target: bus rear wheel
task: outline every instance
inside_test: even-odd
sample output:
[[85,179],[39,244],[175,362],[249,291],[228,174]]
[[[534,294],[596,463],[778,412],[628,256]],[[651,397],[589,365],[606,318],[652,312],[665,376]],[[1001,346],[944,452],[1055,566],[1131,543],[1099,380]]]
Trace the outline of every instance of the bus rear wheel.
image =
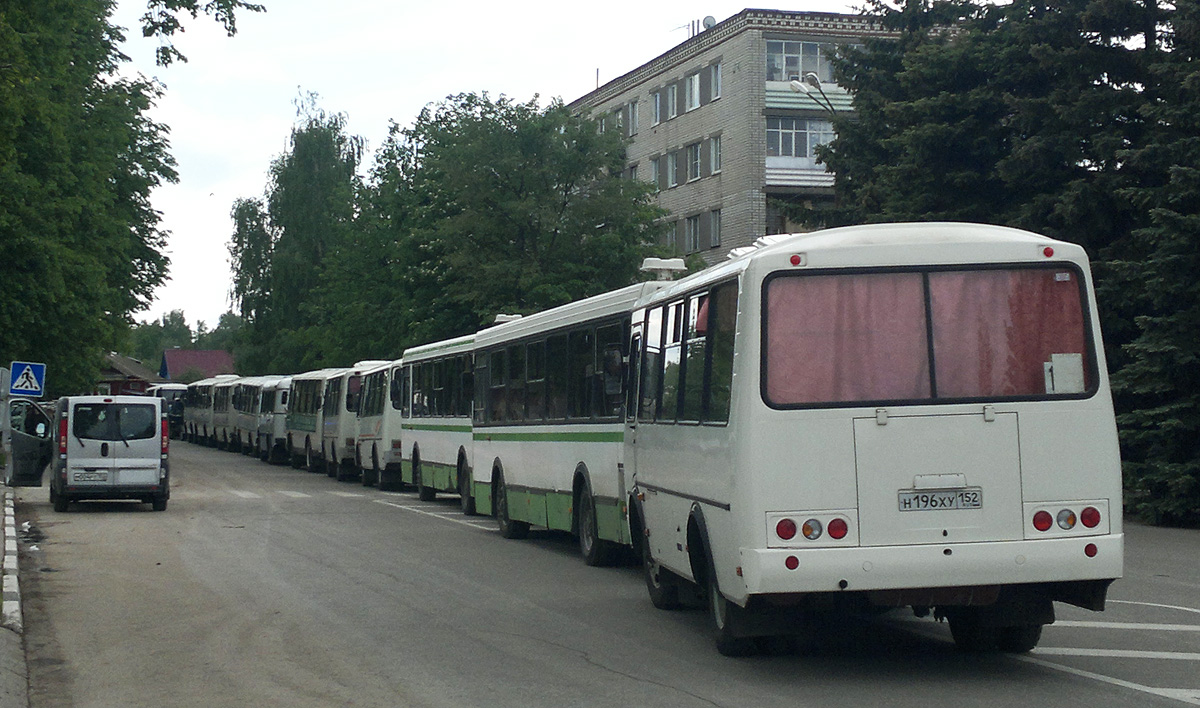
[[498,471],[493,474],[494,494],[494,508],[500,534],[503,538],[514,539],[526,538],[529,530],[529,523],[511,519],[509,510],[506,487],[502,473]]
[[653,559],[648,538],[643,543],[642,557],[644,576],[649,596],[654,607],[661,610],[676,610],[681,606],[679,593],[680,587],[678,581],[671,572],[663,568]]
[[755,653],[757,646],[753,638],[738,636],[735,631],[739,613],[744,612],[744,609],[731,602],[721,593],[716,576],[715,567],[710,560],[705,581],[709,612],[716,648],[721,655],[729,657],[744,657]]
[[612,565],[617,555],[618,549],[616,545],[599,537],[598,532],[595,501],[586,483],[581,490],[576,508],[576,525],[580,550],[586,564],[590,566],[605,566]]

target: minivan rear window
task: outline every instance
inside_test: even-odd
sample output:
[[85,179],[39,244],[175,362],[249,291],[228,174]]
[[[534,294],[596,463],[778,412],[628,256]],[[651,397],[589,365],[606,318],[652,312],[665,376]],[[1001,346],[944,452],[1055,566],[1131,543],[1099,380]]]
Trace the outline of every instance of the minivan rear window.
[[109,441],[146,439],[155,437],[158,431],[156,410],[153,404],[81,403],[74,406],[73,421],[73,436],[82,439]]

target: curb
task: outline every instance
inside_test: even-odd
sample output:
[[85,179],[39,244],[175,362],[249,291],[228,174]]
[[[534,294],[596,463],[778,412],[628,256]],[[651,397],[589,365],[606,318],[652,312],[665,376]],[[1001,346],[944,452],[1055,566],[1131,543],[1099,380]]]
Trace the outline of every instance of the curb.
[[15,520],[13,491],[7,489],[4,493],[4,551],[2,585],[2,605],[0,605],[0,626],[19,634],[23,633],[23,619],[18,572],[18,549]]

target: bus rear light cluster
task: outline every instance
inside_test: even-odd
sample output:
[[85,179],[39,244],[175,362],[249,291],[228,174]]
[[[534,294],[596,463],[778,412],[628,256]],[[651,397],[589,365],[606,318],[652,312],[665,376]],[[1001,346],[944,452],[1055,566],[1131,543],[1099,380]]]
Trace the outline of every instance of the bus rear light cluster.
[[1069,532],[1077,529],[1084,532],[1096,529],[1102,522],[1102,513],[1097,506],[1087,505],[1078,513],[1072,507],[1064,506],[1053,512],[1045,509],[1039,509],[1032,515],[1032,526],[1039,532],[1048,532],[1056,527],[1064,532]]
[[840,542],[848,536],[850,528],[849,522],[843,516],[834,516],[823,519],[815,517],[806,518],[801,521],[801,516],[794,517],[783,517],[776,520],[773,528],[776,539],[780,541],[790,542],[800,537],[809,541],[815,541],[825,538]]

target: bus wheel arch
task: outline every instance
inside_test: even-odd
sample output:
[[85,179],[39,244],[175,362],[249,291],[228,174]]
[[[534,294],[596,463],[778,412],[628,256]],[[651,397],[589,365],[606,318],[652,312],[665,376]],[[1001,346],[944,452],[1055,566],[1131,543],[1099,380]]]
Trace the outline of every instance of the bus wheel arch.
[[589,471],[584,463],[580,462],[576,468],[573,483],[572,508],[572,530],[578,538],[580,552],[586,564],[590,566],[611,566],[619,557],[620,545],[602,538],[599,533],[599,524],[596,500],[592,490]]

